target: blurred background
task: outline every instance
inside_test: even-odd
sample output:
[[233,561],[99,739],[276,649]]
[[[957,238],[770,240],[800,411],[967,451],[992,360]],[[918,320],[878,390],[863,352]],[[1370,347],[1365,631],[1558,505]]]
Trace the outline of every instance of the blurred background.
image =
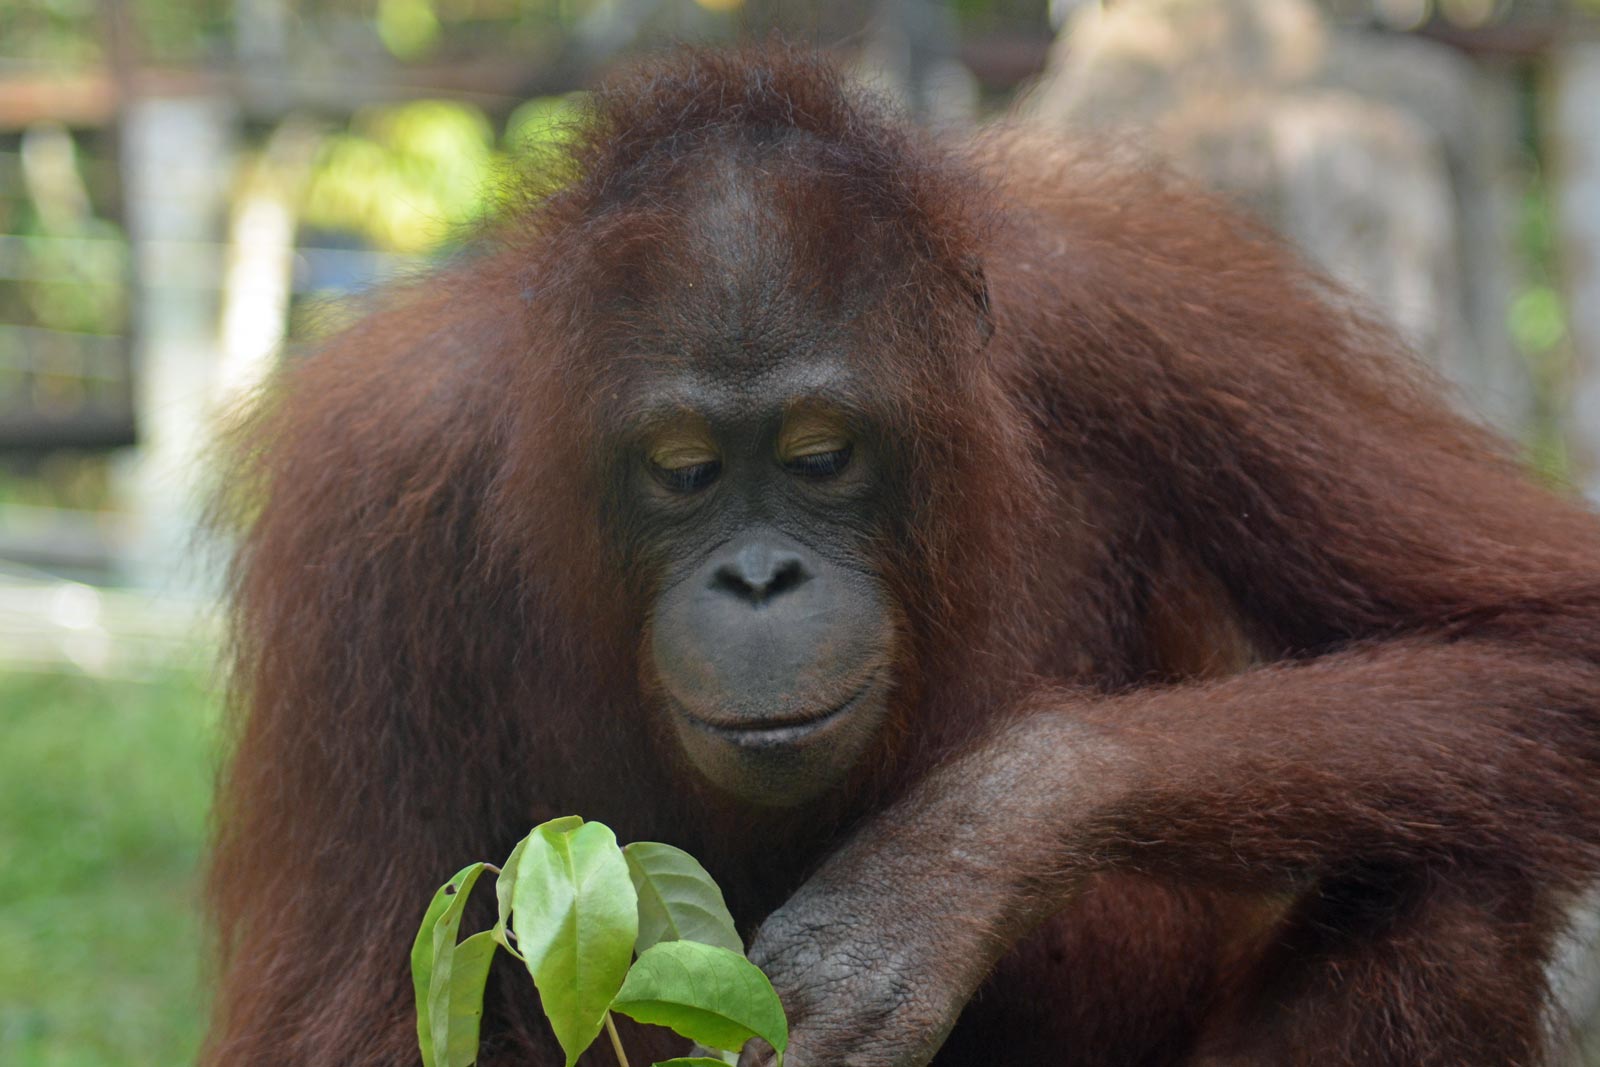
[[[1188,171],[1284,230],[1306,253],[1385,311],[1467,407],[1517,441],[1537,478],[1600,498],[1600,0],[366,0],[0,0],[0,1065],[174,1065],[192,1060],[206,1006],[195,883],[217,743],[215,560],[195,541],[210,436],[265,375],[340,320],[339,298],[427,264],[492,203],[493,188],[517,156],[558,142],[579,94],[622,58],[678,40],[729,42],[779,32],[826,48],[925,121],[950,128],[1003,118],[1063,131],[1106,128]],[[1600,990],[1580,966],[1565,993],[1581,1015],[1592,1015]]]

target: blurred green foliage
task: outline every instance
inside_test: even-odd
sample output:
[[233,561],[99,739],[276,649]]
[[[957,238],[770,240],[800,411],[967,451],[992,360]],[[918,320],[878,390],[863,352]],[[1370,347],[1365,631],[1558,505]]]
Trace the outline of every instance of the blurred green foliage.
[[0,506],[16,504],[42,508],[60,508],[89,511],[107,509],[113,501],[110,467],[103,453],[61,449],[53,451],[37,460],[21,457],[0,457]]
[[1537,284],[1521,292],[1513,302],[1508,315],[1508,325],[1514,340],[1527,353],[1537,358],[1548,356],[1566,336],[1566,314],[1563,300],[1557,291],[1549,285]]
[[12,1067],[116,1067],[193,1062],[207,1009],[200,976],[201,941],[196,876],[210,796],[216,727],[215,702],[201,675],[170,670],[148,681],[104,681],[67,673],[0,673],[0,885],[0,1062]]
[[[104,0],[0,0],[0,54],[51,67],[79,68],[104,60],[106,44]],[[230,41],[234,3],[229,0],[153,0],[128,4],[143,53],[157,60],[190,58],[216,52]]]
[[519,106],[508,118],[503,139],[505,153],[501,160],[498,180],[514,182],[524,197],[547,195],[554,192],[567,178],[563,162],[563,150],[576,134],[581,113],[583,93],[574,93],[566,95],[536,98]]
[[387,48],[399,58],[411,58],[425,54],[437,40],[440,32],[439,20],[429,0],[378,0],[376,19],[378,33]]
[[41,64],[65,67],[83,66],[98,60],[101,55],[101,42],[93,21],[98,11],[98,0],[6,0],[0,7],[0,39],[6,54],[30,59]]
[[1571,339],[1568,332],[1568,310],[1562,293],[1559,231],[1551,193],[1542,162],[1544,97],[1536,70],[1524,71],[1520,87],[1520,129],[1526,165],[1514,245],[1520,284],[1506,312],[1506,327],[1527,368],[1532,388],[1532,409],[1523,441],[1529,466],[1546,482],[1558,488],[1570,488],[1573,461],[1567,441],[1575,364]]
[[3,296],[21,302],[15,309],[4,306],[5,300],[0,297],[0,316],[6,321],[21,322],[57,330],[109,335],[118,333],[125,323],[128,249],[120,228],[103,218],[86,218],[69,230],[24,223],[19,232],[19,249],[27,278],[6,291]]
[[302,216],[304,223],[327,229],[360,231],[381,248],[407,252],[420,251],[439,243],[452,228],[473,219],[482,209],[482,188],[490,172],[494,153],[493,128],[481,112],[470,106],[426,99],[393,108],[364,111],[352,121],[349,132],[334,135],[324,143],[311,180]]
[[315,163],[302,211],[302,223],[323,229],[358,233],[377,247],[395,252],[418,253],[435,249],[491,210],[497,188],[516,170],[548,174],[555,148],[568,137],[577,113],[577,96],[538,98],[523,105],[510,116],[504,136],[497,140],[492,123],[481,110],[466,104],[426,99],[388,108],[365,110],[353,119],[347,131],[326,138]]

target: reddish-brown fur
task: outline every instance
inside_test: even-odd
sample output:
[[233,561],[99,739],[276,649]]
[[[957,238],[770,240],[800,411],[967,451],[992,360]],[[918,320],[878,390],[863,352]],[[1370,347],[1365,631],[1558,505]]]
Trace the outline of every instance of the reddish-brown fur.
[[[289,374],[243,437],[232,490],[244,531],[235,573],[236,750],[221,793],[210,889],[222,967],[208,1064],[324,1067],[416,1061],[406,950],[430,891],[465,861],[499,857],[535,821],[571,811],[693,850],[722,882],[747,929],[786,899],[861,817],[892,810],[884,848],[933,849],[952,832],[972,751],[985,768],[1016,759],[1052,796],[989,832],[994,876],[1050,903],[1055,919],[982,931],[1013,945],[937,1060],[942,1064],[1546,1064],[1560,1044],[1546,1008],[1544,970],[1567,903],[1600,868],[1600,524],[1580,506],[1530,485],[1498,441],[1447,410],[1391,337],[1269,237],[1169,177],[1105,151],[1002,132],[953,148],[904,132],[807,58],[772,51],[736,56],[690,54],[619,80],[599,95],[563,192],[518,206],[480,254],[400,293]],[[904,616],[896,723],[849,795],[799,814],[740,810],[694,783],[651,718],[639,656],[645,572],[612,549],[594,430],[618,374],[602,303],[631,256],[681,275],[696,268],[674,204],[696,184],[697,146],[805,130],[788,167],[795,260],[815,285],[852,275],[864,218],[900,295],[882,317],[879,381],[908,456],[903,527],[884,539],[882,567]],[[503,971],[490,990],[483,1064],[559,1064],[525,979]],[[979,354],[972,289],[978,264],[987,277],[994,334]]]

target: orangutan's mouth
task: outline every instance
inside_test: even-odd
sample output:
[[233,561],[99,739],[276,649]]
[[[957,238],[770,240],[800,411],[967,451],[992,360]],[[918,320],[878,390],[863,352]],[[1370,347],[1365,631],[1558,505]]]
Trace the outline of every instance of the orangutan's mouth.
[[820,711],[770,718],[747,718],[724,723],[712,722],[699,717],[680,704],[679,709],[684,718],[702,731],[734,744],[751,747],[780,746],[799,742],[850,716],[876,688],[878,675],[875,671],[853,694],[840,703]]

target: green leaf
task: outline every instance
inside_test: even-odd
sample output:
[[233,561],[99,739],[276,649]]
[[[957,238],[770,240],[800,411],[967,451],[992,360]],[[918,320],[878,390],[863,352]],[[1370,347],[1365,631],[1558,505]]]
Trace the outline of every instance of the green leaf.
[[[492,933],[486,930],[468,937],[456,946],[447,986],[437,980],[441,973],[436,968],[429,1006],[436,1049],[443,1047],[447,1059],[438,1062],[453,1067],[471,1067],[478,1059],[480,1027],[485,986],[497,945]],[[441,1047],[438,1035],[447,1035]]]
[[518,946],[538,990],[544,1010],[571,1066],[601,1031],[607,1009],[626,977],[638,926],[637,899],[620,849],[610,828],[592,821],[566,830],[555,824],[543,824],[530,835],[519,861],[512,894],[511,924]]
[[465,904],[485,865],[477,862],[461,870],[436,892],[426,911],[411,953],[419,1042],[425,1067],[469,1067],[477,1058],[483,990],[495,945],[487,932],[475,935],[458,945],[456,941]]
[[527,837],[523,837],[515,846],[503,864],[496,880],[497,920],[491,932],[497,941],[505,946],[508,950],[515,951],[515,947],[508,935],[517,868],[527,842]]
[[498,918],[493,930],[497,940],[509,950],[516,951],[506,934],[509,928],[517,869],[529,838],[542,827],[564,832],[582,825],[584,820],[577,816],[566,816],[550,820],[537,827],[516,844],[502,866],[496,884]]
[[737,1052],[751,1036],[760,1036],[777,1051],[780,1065],[789,1034],[781,1003],[765,975],[741,955],[724,948],[688,941],[661,942],[640,955],[610,1008],[642,1023],[666,1026],[683,1036],[709,1047]]
[[630,875],[638,895],[639,931],[634,950],[641,955],[657,943],[676,940],[693,941],[722,947],[742,955],[744,947],[719,887],[698,861],[680,849],[658,842],[633,842],[623,849]]

